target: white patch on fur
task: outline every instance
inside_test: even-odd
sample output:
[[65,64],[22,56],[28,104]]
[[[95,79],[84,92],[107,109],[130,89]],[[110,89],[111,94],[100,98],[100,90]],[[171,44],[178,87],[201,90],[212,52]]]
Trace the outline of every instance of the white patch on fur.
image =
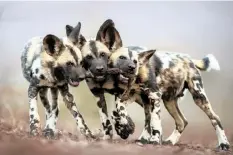
[[[34,60],[31,68],[33,77],[37,77],[35,78],[39,79],[41,66],[41,59],[39,57],[35,60]],[[36,70],[38,70],[37,74],[36,71]]]
[[156,94],[160,92],[150,92],[148,97],[151,99],[154,99],[156,103],[160,101],[161,98]]
[[[106,124],[105,123],[107,122],[108,118],[108,116],[104,113],[103,113],[101,108],[100,107],[98,111],[100,116],[101,122],[102,123]],[[106,135],[105,133],[107,132],[105,130],[104,133],[103,140],[106,140],[111,138],[110,135]],[[97,102],[101,99],[98,98],[96,98],[96,102]]]
[[139,140],[144,139],[149,141],[151,136],[149,132],[148,134],[148,132],[145,128],[145,126],[139,138],[137,139]]
[[[127,101],[123,102],[120,101],[120,98],[117,98],[115,103],[116,105],[117,111],[119,111],[119,114],[124,114],[126,116],[128,115],[126,108]],[[121,115],[120,124],[128,124],[128,122],[126,118],[126,117],[122,117]],[[124,110],[121,110],[120,107],[124,107]]]
[[29,51],[24,51],[27,52],[26,56],[27,58],[26,67],[30,67],[32,65],[34,57],[40,54],[41,52],[42,43],[43,37],[37,36],[39,37],[34,37],[29,40],[26,44],[25,46],[27,46],[30,42],[31,44],[28,50]]
[[[29,100],[29,116],[33,115],[33,120],[37,120],[40,121],[40,118],[38,112],[37,102],[37,98],[36,97]],[[30,116],[30,122],[30,123],[34,123],[32,122],[31,121],[32,121]]]
[[151,133],[151,136],[150,141],[152,142],[156,142],[160,143],[162,132],[162,128],[160,116],[158,114],[158,110],[159,112],[161,108],[156,106],[154,106],[154,108],[152,112],[151,113],[151,128],[154,130],[158,130],[160,133],[160,135],[156,134],[157,135],[152,135]]
[[220,70],[220,66],[218,62],[218,61],[213,54],[208,54],[206,57],[209,59],[210,63],[207,69],[207,71],[210,71],[212,69],[220,71],[218,70]]
[[49,129],[53,129],[51,130],[55,131],[55,115],[51,113],[47,115],[48,117],[47,121],[46,119],[46,124],[45,129],[48,128],[49,125]]
[[165,140],[168,141],[169,141],[174,145],[178,142],[181,136],[181,135],[178,130],[175,129],[171,135]]
[[228,141],[226,136],[224,130],[223,130],[218,126],[216,126],[216,132],[218,140],[218,142],[219,146],[221,144],[228,144],[229,146],[229,141]]
[[156,54],[160,59],[162,63],[162,68],[165,69],[169,68],[170,61],[172,61],[172,60],[169,54],[168,54],[164,52],[156,52]]
[[196,86],[201,83],[198,82],[200,81],[194,80],[193,79],[194,89],[195,90],[200,92],[198,93],[205,95],[203,96],[207,96],[203,88],[200,88],[200,89]]

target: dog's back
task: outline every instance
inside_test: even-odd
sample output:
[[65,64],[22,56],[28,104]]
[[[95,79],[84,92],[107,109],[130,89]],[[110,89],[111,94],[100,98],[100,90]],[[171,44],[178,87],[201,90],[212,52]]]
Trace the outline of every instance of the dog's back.
[[42,45],[43,37],[33,37],[26,43],[22,52],[21,59],[21,65],[23,73],[23,75],[27,80],[29,83],[31,79],[31,69],[34,63],[35,65],[36,61],[38,66],[40,62],[39,60],[40,54],[42,51]]

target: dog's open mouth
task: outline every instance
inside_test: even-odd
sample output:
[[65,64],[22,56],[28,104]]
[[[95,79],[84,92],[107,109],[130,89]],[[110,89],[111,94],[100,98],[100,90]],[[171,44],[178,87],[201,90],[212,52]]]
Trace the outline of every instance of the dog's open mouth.
[[76,80],[69,79],[69,84],[74,87],[77,87],[79,85],[79,81],[74,81]]
[[98,81],[102,81],[106,78],[105,77],[104,75],[97,75],[99,76],[95,76],[95,80]]

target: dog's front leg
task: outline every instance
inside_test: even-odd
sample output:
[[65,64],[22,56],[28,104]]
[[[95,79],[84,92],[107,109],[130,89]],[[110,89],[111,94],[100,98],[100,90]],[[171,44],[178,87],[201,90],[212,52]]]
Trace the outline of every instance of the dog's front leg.
[[39,91],[39,88],[35,86],[30,84],[29,88],[28,89],[29,106],[29,110],[30,130],[30,134],[35,136],[39,134],[40,122],[40,118],[38,113],[37,100],[37,95]]
[[103,128],[104,132],[104,136],[103,138],[104,140],[111,139],[112,139],[113,135],[113,130],[110,120],[108,116],[107,107],[104,94],[104,90],[100,88],[94,89],[96,88],[92,89],[91,90],[91,91],[95,97],[97,102],[97,105],[99,109],[99,113]]
[[157,92],[150,92],[148,97],[150,101],[151,109],[150,108],[151,115],[150,122],[151,130],[151,134],[150,143],[155,144],[161,144],[162,140],[162,128],[160,115],[161,111],[160,103],[161,97],[161,93]]
[[60,86],[58,87],[60,92],[67,107],[70,111],[74,118],[75,118],[78,130],[84,135],[88,138],[94,138],[94,137],[89,129],[86,124],[81,114],[78,110],[76,104],[75,104],[73,95],[69,92],[69,89],[68,84],[64,84],[66,85]]
[[[145,123],[143,131],[141,135],[138,139],[137,142],[141,143],[142,144],[148,143],[157,144],[161,144],[162,140],[162,128],[160,116],[161,110],[160,106],[161,94],[159,91],[152,91],[151,89],[147,88],[143,88],[142,91],[144,92],[142,96],[144,96],[143,98],[142,99],[144,107],[145,117]],[[143,95],[147,95],[145,96]]]
[[127,102],[131,102],[131,100],[128,100],[124,102],[121,102],[121,99],[117,97],[116,96],[115,102],[116,106],[116,110],[114,110],[112,114],[112,118],[115,128],[116,131],[119,136],[123,139],[127,139],[129,136],[129,135],[134,133],[135,125],[131,118],[128,116],[126,108],[126,104]]

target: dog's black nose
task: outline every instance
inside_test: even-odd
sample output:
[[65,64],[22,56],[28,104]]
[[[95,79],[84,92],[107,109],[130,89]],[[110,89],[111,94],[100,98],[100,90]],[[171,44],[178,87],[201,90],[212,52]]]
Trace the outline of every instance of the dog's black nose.
[[104,68],[102,67],[104,66],[100,66],[96,67],[96,69],[98,72],[102,72]]
[[136,67],[135,66],[135,65],[130,65],[128,66],[129,70],[133,71]]

